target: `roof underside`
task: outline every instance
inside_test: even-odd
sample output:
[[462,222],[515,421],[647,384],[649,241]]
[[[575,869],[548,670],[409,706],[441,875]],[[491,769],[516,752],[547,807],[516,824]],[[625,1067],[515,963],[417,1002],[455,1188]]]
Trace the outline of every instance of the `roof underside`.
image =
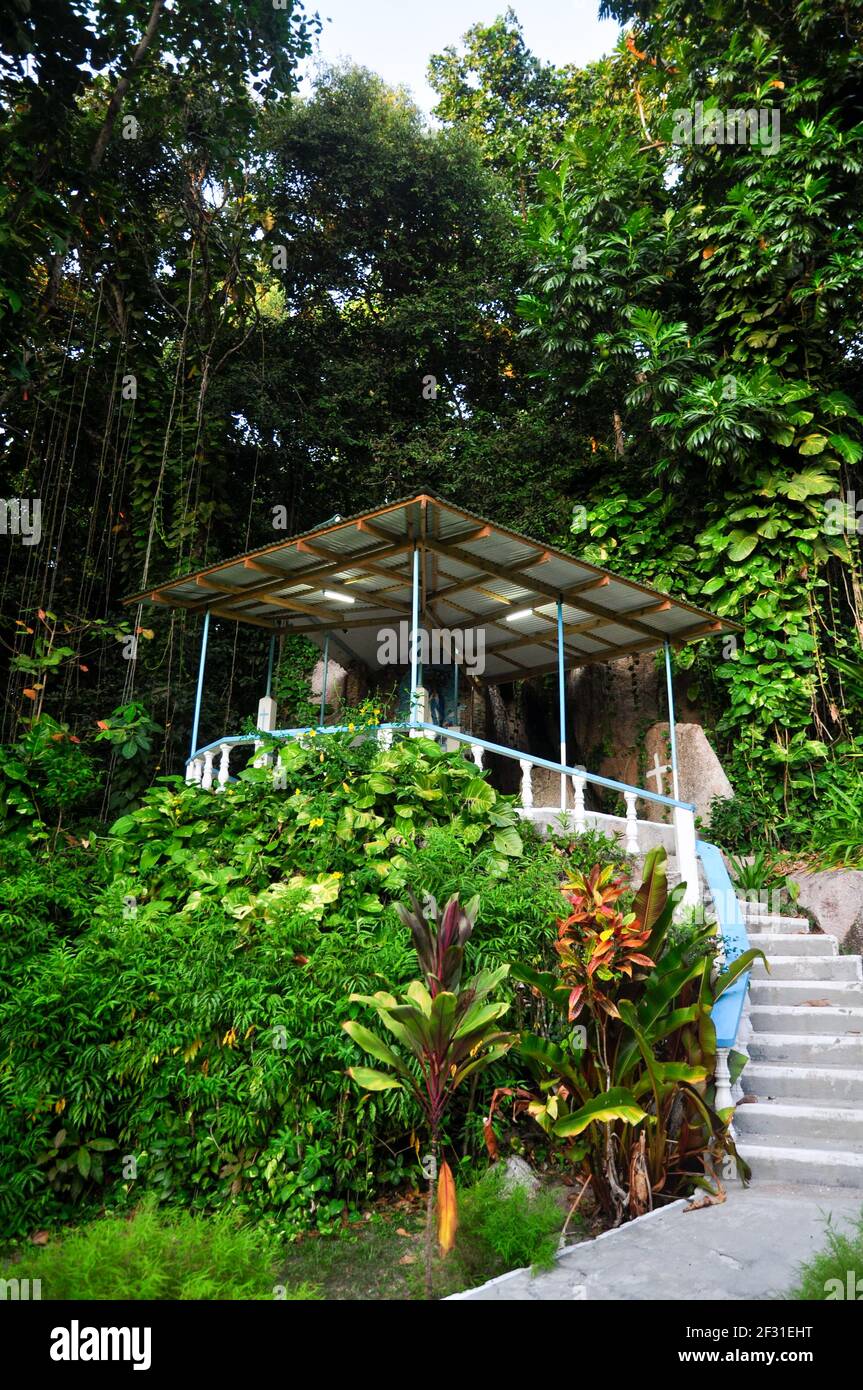
[[486,683],[501,683],[557,669],[557,599],[562,598],[566,667],[603,662],[654,649],[668,639],[675,644],[738,629],[737,625],[649,588],[623,579],[424,493],[352,518],[338,521],[182,577],[125,599],[125,603],[150,602],[200,612],[277,631],[305,634],[320,645],[329,631],[343,653],[376,669],[381,630],[410,620],[414,545],[420,545],[421,622],[424,629],[484,629]]

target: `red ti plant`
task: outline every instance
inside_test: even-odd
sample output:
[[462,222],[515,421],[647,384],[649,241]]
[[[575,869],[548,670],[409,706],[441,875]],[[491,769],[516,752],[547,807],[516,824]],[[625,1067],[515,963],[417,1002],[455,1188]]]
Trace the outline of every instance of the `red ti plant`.
[[[351,1001],[371,1005],[402,1048],[399,1053],[359,1022],[349,1020],[341,1026],[366,1053],[387,1066],[388,1072],[356,1065],[347,1072],[364,1090],[406,1089],[414,1098],[428,1126],[434,1177],[443,1122],[453,1093],[464,1080],[503,1056],[516,1037],[500,1030],[497,1021],[509,1010],[508,1002],[487,1002],[488,995],[499,986],[510,970],[507,966],[481,971],[461,987],[465,945],[473,931],[478,907],[476,897],[462,908],[457,894],[452,896],[441,913],[434,898],[428,897],[423,908],[411,893],[411,911],[400,905],[396,908],[403,923],[410,929],[423,977],[410,983],[401,998],[382,991],[372,996],[350,995]],[[438,1238],[442,1255],[446,1255],[454,1244],[457,1221],[455,1186],[450,1166],[444,1160],[438,1172],[437,1200]],[[430,1181],[427,1213],[426,1292],[431,1298],[432,1243],[434,1189]]]

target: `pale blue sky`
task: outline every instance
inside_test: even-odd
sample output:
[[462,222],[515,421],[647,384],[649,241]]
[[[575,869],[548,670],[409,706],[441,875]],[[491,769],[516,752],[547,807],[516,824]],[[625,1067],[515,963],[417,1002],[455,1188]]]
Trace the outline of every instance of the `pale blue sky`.
[[[323,20],[329,19],[318,42],[316,58],[326,64],[349,59],[376,72],[391,85],[407,85],[420,107],[429,112],[437,99],[424,78],[429,57],[450,45],[460,46],[461,36],[476,22],[490,23],[507,9],[507,0],[306,0],[307,13],[317,10]],[[512,6],[521,22],[528,47],[545,62],[585,64],[612,50],[619,29],[615,22],[598,20],[598,0],[514,0]]]

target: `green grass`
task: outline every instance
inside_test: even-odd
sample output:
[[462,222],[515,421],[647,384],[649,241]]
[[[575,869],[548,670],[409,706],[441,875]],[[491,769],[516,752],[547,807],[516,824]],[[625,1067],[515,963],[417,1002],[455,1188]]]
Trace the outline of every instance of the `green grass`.
[[861,1212],[855,1228],[848,1234],[840,1232],[828,1224],[826,1231],[827,1243],[824,1249],[801,1267],[798,1283],[789,1295],[791,1299],[811,1301],[829,1301],[849,1299],[849,1283],[852,1291],[851,1295],[855,1300],[863,1298],[863,1212]]
[[161,1214],[151,1209],[140,1209],[130,1220],[109,1215],[53,1240],[43,1248],[28,1248],[20,1259],[4,1260],[3,1278],[40,1280],[42,1300],[220,1300],[309,1299],[321,1297],[311,1281],[280,1286],[278,1252],[261,1230],[241,1229],[223,1219],[194,1217],[186,1213]]
[[[193,1216],[181,1211],[140,1207],[130,1219],[110,1214],[51,1238],[46,1247],[23,1246],[4,1256],[1,1277],[40,1280],[42,1300],[331,1300],[420,1300],[424,1298],[425,1196],[422,1192],[391,1201],[334,1235],[309,1234],[285,1247],[259,1227],[240,1227],[225,1218]],[[528,1265],[547,1267],[553,1260],[565,1210],[557,1196],[543,1190],[533,1196],[521,1189],[504,1194],[499,1173],[493,1169],[459,1193],[460,1225],[455,1249],[443,1260],[435,1253],[432,1284],[438,1298],[482,1283],[510,1269]]]

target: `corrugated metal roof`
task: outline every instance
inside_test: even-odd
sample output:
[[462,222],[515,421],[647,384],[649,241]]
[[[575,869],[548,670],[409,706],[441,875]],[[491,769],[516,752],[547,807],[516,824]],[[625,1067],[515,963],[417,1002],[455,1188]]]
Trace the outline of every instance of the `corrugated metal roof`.
[[419,494],[279,541],[166,582],[125,599],[124,603],[158,603],[285,632],[302,632],[321,644],[327,631],[341,633],[354,652],[371,667],[377,667],[381,632],[409,619],[414,545],[420,546],[424,628],[482,629],[485,642],[485,681],[498,682],[556,669],[557,598],[563,598],[564,643],[568,666],[608,660],[660,646],[666,638],[677,643],[739,629],[738,625],[652,588],[627,580],[428,494]]

